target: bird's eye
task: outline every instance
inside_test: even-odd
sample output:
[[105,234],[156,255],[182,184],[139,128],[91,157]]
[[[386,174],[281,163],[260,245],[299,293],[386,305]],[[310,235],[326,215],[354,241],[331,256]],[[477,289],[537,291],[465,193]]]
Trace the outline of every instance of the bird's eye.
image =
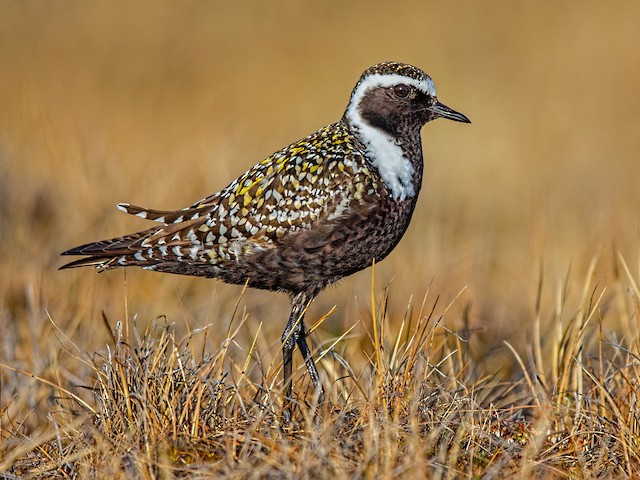
[[403,84],[400,84],[393,87],[393,91],[396,96],[400,98],[405,98],[410,94],[411,90],[412,89],[408,86]]

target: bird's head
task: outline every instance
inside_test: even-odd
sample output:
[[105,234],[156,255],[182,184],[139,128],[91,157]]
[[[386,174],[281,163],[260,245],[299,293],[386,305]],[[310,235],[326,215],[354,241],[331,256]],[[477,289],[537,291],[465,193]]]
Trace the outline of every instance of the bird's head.
[[438,102],[433,81],[429,75],[414,66],[397,62],[384,62],[371,67],[364,72],[353,90],[345,116],[352,126],[359,127],[364,125],[380,129],[394,138],[406,129],[419,129],[426,123],[437,118],[444,118],[460,122],[471,123],[466,116]]

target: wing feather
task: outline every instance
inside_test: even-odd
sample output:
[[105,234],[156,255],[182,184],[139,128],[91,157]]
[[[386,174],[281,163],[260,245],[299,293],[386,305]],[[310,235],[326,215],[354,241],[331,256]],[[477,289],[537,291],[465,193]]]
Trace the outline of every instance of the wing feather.
[[[266,248],[274,248],[286,238],[321,223],[325,231],[333,223],[339,224],[367,203],[376,202],[384,185],[365,159],[362,150],[353,145],[346,126],[340,121],[278,152],[256,165],[224,189],[182,210],[170,211],[149,209],[124,203],[117,206],[124,212],[161,223],[160,226],[125,236],[84,245],[65,251],[62,255],[82,255],[90,257],[67,264],[61,268],[69,268],[90,265],[106,268],[133,265],[151,268],[164,262],[183,262],[192,265],[184,268],[193,275],[193,264],[213,265],[219,262],[230,261]],[[324,234],[317,237],[307,237],[309,249],[321,249],[323,240],[328,241],[332,235]]]

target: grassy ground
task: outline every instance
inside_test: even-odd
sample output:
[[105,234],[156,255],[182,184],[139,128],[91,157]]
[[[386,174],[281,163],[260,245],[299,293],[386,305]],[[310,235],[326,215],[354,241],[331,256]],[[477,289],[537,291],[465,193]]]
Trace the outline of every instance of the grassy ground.
[[[549,477],[640,476],[638,420],[640,279],[640,161],[640,65],[637,60],[639,6],[634,2],[558,2],[536,5],[525,2],[407,2],[391,4],[216,3],[4,2],[0,22],[0,246],[0,478],[155,478],[225,476],[233,478]],[[364,68],[388,58],[414,63],[433,75],[441,101],[471,117],[471,126],[436,121],[423,130],[427,174],[412,226],[394,253],[375,268],[352,276],[318,297],[307,315],[329,402],[318,406],[298,356],[294,390],[298,396],[291,425],[281,425],[282,383],[279,339],[290,308],[286,296],[206,281],[132,270],[96,275],[91,271],[59,272],[59,252],[74,245],[143,228],[144,222],[119,214],[113,205],[122,201],[158,208],[180,208],[221,188],[260,159],[341,116],[353,85]]]

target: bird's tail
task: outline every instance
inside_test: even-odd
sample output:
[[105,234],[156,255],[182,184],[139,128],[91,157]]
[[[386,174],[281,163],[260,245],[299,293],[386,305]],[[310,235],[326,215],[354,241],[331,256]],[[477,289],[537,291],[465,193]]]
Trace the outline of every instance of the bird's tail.
[[215,194],[185,209],[173,211],[154,210],[121,203],[117,207],[124,212],[157,222],[161,225],[143,231],[120,237],[86,244],[65,251],[61,255],[75,255],[87,257],[63,265],[61,269],[91,266],[103,270],[127,266],[137,266],[150,269],[160,268],[162,263],[166,270],[171,268],[165,264],[175,265],[188,259],[192,263],[200,260],[199,254],[202,254],[202,243],[197,234],[198,228],[208,219],[208,215],[216,208],[216,203],[219,194]]
[[143,254],[144,250],[143,244],[144,240],[152,236],[159,229],[155,228],[125,236],[86,244],[64,251],[61,255],[68,255],[85,256],[85,257],[63,265],[60,269],[76,268],[87,266],[92,266],[98,269],[103,270],[125,266],[150,266],[158,261]]

